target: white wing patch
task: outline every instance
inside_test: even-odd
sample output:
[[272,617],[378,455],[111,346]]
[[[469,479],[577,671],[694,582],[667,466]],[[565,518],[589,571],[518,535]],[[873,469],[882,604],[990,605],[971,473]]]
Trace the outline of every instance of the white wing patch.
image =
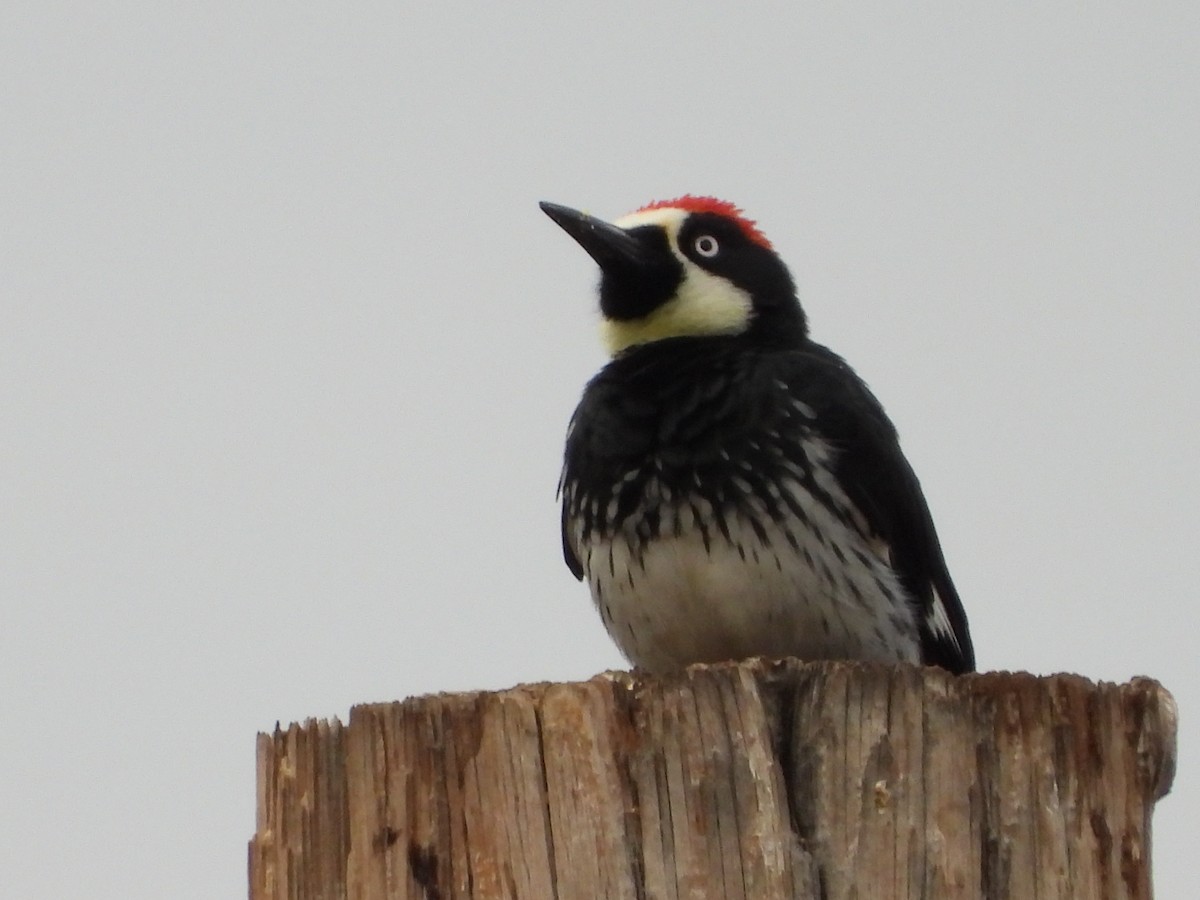
[[932,600],[930,607],[926,615],[926,625],[930,632],[936,636],[946,639],[957,649],[961,652],[961,647],[957,636],[949,620],[945,605],[935,587],[931,586]]

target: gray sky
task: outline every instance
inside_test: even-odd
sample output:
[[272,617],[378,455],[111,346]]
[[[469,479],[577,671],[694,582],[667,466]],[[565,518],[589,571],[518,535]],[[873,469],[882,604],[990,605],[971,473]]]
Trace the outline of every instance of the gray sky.
[[306,716],[344,716],[351,704],[432,692],[583,678],[623,663],[560,556],[555,488],[565,424],[585,380],[601,365],[590,259],[536,208],[544,198],[611,216],[688,190],[732,199],[754,216],[793,269],[816,337],[848,357],[884,402],[921,477],[971,622],[981,668],[1160,678],[1181,704],[1181,772],[1154,822],[1159,897],[1193,894],[1200,666],[1197,661],[1200,335],[1200,5],[906,4],[687,4],[369,4],[213,3],[7,3],[0,11],[0,691],[0,868],[6,898],[241,897],[253,819],[254,733]]

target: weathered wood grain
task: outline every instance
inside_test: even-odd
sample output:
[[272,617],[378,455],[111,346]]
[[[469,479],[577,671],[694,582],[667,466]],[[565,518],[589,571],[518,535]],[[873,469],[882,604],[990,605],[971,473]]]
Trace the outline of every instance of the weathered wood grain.
[[1170,788],[1175,758],[1175,707],[1167,691],[1146,678],[1124,685],[1094,684],[1076,676],[1042,678],[1005,672],[954,678],[936,669],[851,664],[752,661],[696,668],[667,679],[612,672],[580,684],[529,685],[498,693],[439,695],[354,708],[348,725],[312,721],[258,738],[258,828],[250,846],[251,899],[481,900],[485,898],[665,900],[812,898],[844,900],[1150,898],[1150,820],[1153,803]]

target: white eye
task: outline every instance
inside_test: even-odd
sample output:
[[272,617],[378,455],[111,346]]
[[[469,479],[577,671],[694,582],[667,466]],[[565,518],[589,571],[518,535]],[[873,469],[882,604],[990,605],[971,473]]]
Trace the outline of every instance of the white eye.
[[719,245],[716,239],[709,235],[701,235],[694,240],[694,250],[702,257],[711,258],[716,256],[719,251]]

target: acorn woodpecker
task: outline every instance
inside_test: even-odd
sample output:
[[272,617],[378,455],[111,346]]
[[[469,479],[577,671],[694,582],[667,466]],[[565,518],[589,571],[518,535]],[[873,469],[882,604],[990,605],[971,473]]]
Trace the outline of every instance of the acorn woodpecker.
[[541,208],[589,253],[600,267],[599,302],[610,362],[589,382],[569,425],[561,483],[563,552],[570,571],[587,582],[606,628],[624,655],[638,668],[663,673],[694,663],[762,656],[925,663],[960,673],[974,670],[974,654],[963,607],[950,577],[920,484],[899,447],[896,430],[867,386],[839,356],[811,339],[790,273],[759,228],[728,202],[690,195],[649,205],[611,223],[560,205],[542,202]]

